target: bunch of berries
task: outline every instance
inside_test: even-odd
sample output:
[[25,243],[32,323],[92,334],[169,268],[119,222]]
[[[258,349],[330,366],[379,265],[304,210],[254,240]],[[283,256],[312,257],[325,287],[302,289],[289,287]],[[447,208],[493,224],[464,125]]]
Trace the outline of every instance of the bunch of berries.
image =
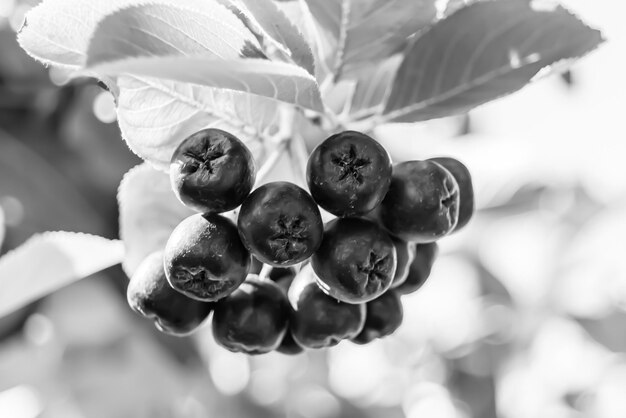
[[[259,354],[275,350],[288,354],[300,353],[304,348],[332,347],[345,339],[361,344],[389,335],[401,325],[403,314],[400,296],[417,291],[427,279],[437,253],[437,240],[465,226],[475,211],[470,173],[463,164],[453,158],[438,158],[422,161],[409,161],[393,165],[387,151],[374,139],[360,132],[346,131],[331,136],[314,149],[306,166],[309,192],[290,182],[271,182],[252,190],[255,182],[254,160],[246,146],[233,135],[218,129],[205,129],[185,139],[176,150],[171,160],[170,175],[173,190],[181,202],[199,212],[182,221],[173,231],[164,249],[147,257],[131,278],[127,293],[129,305],[136,311],[154,320],[158,329],[171,334],[184,335],[191,333],[213,312],[212,327],[215,341],[231,351]],[[220,214],[239,207],[237,223]],[[337,217],[323,224],[319,207]]]

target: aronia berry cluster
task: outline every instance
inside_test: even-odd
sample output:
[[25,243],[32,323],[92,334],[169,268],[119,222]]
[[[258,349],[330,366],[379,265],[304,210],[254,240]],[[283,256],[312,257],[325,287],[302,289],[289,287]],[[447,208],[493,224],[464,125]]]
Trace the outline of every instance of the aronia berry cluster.
[[[254,189],[255,170],[253,157],[244,144],[230,133],[216,129],[205,129],[185,139],[173,154],[170,169],[171,184],[179,200],[199,213],[185,219],[174,229],[164,249],[147,257],[131,278],[127,293],[129,305],[136,311],[154,320],[158,330],[175,335],[186,335],[194,331],[213,311],[212,326],[215,341],[231,351],[259,354],[275,350],[289,354],[299,353],[305,348],[319,348],[333,346],[345,339],[361,344],[389,335],[401,324],[403,313],[400,296],[418,290],[428,277],[437,253],[437,240],[465,226],[475,211],[470,173],[463,164],[453,158],[437,158],[393,164],[386,150],[374,139],[360,132],[346,131],[331,136],[314,149],[306,165],[308,191],[290,182],[268,183]],[[220,214],[238,208],[237,224]],[[319,207],[337,217],[324,225]]]

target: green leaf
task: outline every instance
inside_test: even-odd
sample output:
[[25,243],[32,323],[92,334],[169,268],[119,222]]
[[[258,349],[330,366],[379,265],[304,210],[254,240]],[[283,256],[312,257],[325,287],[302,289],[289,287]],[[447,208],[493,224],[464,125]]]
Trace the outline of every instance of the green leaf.
[[215,1],[202,2],[202,8],[183,3],[179,6],[160,4],[147,4],[128,7],[110,14],[98,23],[90,41],[87,53],[87,67],[92,67],[109,62],[132,57],[142,57],[188,55],[205,56],[218,59],[227,59],[243,57],[251,57],[260,58],[264,57],[256,38],[230,10]]
[[171,188],[168,175],[154,169],[145,163],[131,169],[124,177],[118,190],[118,195],[120,235],[125,247],[125,255],[122,265],[129,278],[148,253],[163,249],[173,229],[185,218],[195,213],[177,200]]
[[324,111],[317,83],[313,76],[300,67],[290,64],[265,60],[249,59],[215,60],[206,57],[166,56],[146,58],[131,58],[99,65],[88,69],[96,73],[111,76],[130,74],[145,77],[153,77],[204,86],[229,89],[258,95],[320,112]]
[[134,152],[157,168],[167,170],[173,152],[181,141],[196,131],[209,127],[224,129],[238,136],[250,149],[257,160],[261,160],[264,152],[262,145],[264,139],[278,129],[278,102],[260,97],[230,90],[197,86],[185,83],[143,77],[123,76],[118,79],[121,90],[118,100],[118,121],[124,138]]
[[34,236],[18,248],[4,255],[0,260],[0,318],[20,308],[33,301],[57,290],[62,287],[121,262],[125,249],[120,241],[115,241],[92,235],[67,232],[49,232]]
[[470,3],[470,0],[447,0],[447,4],[445,6],[443,13],[446,16],[451,14]]
[[351,112],[352,119],[360,119],[380,112],[390,89],[397,70],[402,60],[402,56],[396,55],[379,64],[362,68],[354,73],[355,81],[356,85],[352,99]]
[[328,64],[337,79],[344,73],[358,67],[358,63],[377,62],[397,52],[405,47],[408,37],[432,22],[436,15],[436,0],[305,0],[316,20],[325,31],[321,40],[328,42],[329,49],[327,59]]
[[24,23],[18,34],[18,40],[23,49],[36,59],[48,65],[67,67],[77,69],[83,66],[86,61],[86,53],[90,38],[98,22],[105,16],[120,8],[141,2],[141,0],[118,0],[96,1],[72,0],[44,0],[26,14]]
[[310,47],[302,34],[272,0],[241,0],[254,19],[258,24],[263,32],[263,39],[271,38],[268,47],[281,49],[296,64],[307,70],[310,74],[315,75],[315,71],[314,58]]
[[[27,53],[44,64],[76,70],[84,68],[88,60],[88,49],[91,45],[91,63],[118,56],[122,53],[119,49],[127,53],[153,54],[173,49],[194,53],[210,54],[197,40],[217,52],[228,50],[228,43],[233,48],[244,46],[243,54],[247,56],[258,56],[258,46],[256,40],[236,17],[215,0],[150,0],[148,5],[146,0],[110,0],[99,2],[79,0],[45,0],[27,13],[25,22],[18,35],[18,42]],[[117,97],[119,90],[114,79],[99,74],[98,76]],[[214,30],[215,24],[210,23],[212,18],[219,18],[225,39],[217,40],[215,44],[208,42],[220,37],[220,32]],[[99,29],[105,33],[94,40],[94,32],[104,20],[104,25]],[[192,16],[181,24],[178,18],[189,17],[190,12]],[[146,14],[136,14],[137,10],[146,10]],[[122,22],[127,23],[130,27],[120,27]],[[105,19],[113,14],[117,19]],[[199,23],[205,23],[204,28],[198,28]],[[102,39],[111,34],[113,39]],[[125,35],[121,39],[117,38],[121,34]],[[238,46],[232,42],[241,42]]]
[[590,28],[561,6],[548,9],[544,7],[534,7],[536,3],[525,0],[477,2],[459,10],[421,34],[408,49],[404,60],[399,69],[381,121],[411,122],[427,120],[466,112],[479,105],[511,93],[523,87],[543,68],[563,60],[581,57],[597,47],[603,40],[600,32]]

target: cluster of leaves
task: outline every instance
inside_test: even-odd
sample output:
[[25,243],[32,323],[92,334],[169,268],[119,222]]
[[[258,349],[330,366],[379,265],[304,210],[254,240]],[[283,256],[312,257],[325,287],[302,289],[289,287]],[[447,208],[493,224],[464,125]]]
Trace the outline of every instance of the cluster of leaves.
[[[18,39],[27,53],[45,64],[66,70],[73,77],[97,77],[115,97],[120,128],[129,148],[149,163],[129,172],[120,188],[121,237],[125,244],[124,267],[130,273],[145,254],[162,245],[174,225],[188,213],[173,197],[165,174],[172,152],[181,140],[201,128],[215,127],[227,130],[244,139],[260,163],[266,160],[276,146],[275,136],[289,125],[320,120],[326,133],[347,127],[368,131],[383,123],[423,121],[467,112],[474,107],[516,91],[556,63],[569,62],[588,53],[602,42],[602,36],[555,2],[523,0],[447,1],[431,0],[117,0],[90,2],[75,0],[46,0],[29,12]],[[11,295],[13,301],[25,301],[41,295],[24,286]],[[284,109],[294,109],[305,117],[284,121]],[[10,268],[11,254],[0,263],[0,271]],[[81,277],[67,273],[58,286]],[[12,308],[0,305],[0,316]],[[72,256],[68,256],[67,270],[72,271]]]

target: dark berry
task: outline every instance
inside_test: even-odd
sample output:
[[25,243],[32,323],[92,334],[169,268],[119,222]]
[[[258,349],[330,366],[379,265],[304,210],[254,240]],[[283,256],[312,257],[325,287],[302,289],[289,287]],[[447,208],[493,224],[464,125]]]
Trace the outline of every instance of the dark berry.
[[[294,267],[273,267],[269,272],[267,277],[278,285],[286,296],[290,286],[298,272]],[[279,346],[276,350],[281,353],[291,355],[299,354],[303,351],[302,347],[296,343],[290,330],[288,329]],[[292,309],[290,305],[289,310],[291,315]]]
[[415,256],[409,268],[409,272],[406,280],[397,287],[394,290],[400,294],[409,294],[414,292],[421,288],[430,275],[432,267],[438,253],[438,243],[429,243],[427,244],[417,244],[415,247]]
[[290,327],[294,340],[301,346],[311,348],[321,348],[337,345],[341,340],[354,338],[362,329],[365,319],[365,304],[349,304],[338,301],[324,293],[315,282],[314,276],[310,265],[306,265],[294,280],[289,290],[289,300],[292,309]]
[[303,347],[296,342],[290,329],[288,329],[280,344],[275,350],[283,354],[291,355],[295,355],[300,353],[304,351]]
[[378,298],[371,301],[366,304],[366,318],[364,326],[362,330],[352,341],[359,344],[365,344],[370,342],[377,338],[381,338],[393,334],[401,324],[403,319],[403,309],[400,297],[395,291],[391,290],[382,295]]
[[312,198],[305,190],[289,182],[273,182],[261,186],[252,192],[244,202],[240,210],[238,220],[239,233],[244,244],[261,262],[274,266],[289,266],[308,259],[320,245],[323,233],[323,224],[319,210]]
[[240,140],[230,133],[218,129],[210,128],[198,132],[185,139],[177,148],[172,157],[170,167],[170,178],[173,189],[178,198],[186,205],[200,212],[215,212],[219,213],[231,210],[239,206],[250,192],[254,184],[255,178],[254,159],[247,147]]
[[286,292],[297,273],[297,270],[293,267],[273,267],[269,272],[267,277],[271,280],[276,283]]
[[437,163],[430,161],[408,161],[394,166],[392,180],[389,190],[380,207],[379,216],[382,223],[391,233],[407,241],[418,242],[432,242],[451,232],[457,223],[459,211],[459,189],[455,179],[450,172]]
[[192,332],[206,319],[215,304],[193,300],[171,288],[167,281],[163,266],[163,253],[159,251],[151,254],[141,263],[133,275],[127,288],[127,301],[132,309],[147,318],[153,319],[155,325],[160,331],[174,335],[186,335]]
[[415,244],[407,242],[395,236],[390,236],[394,245],[397,257],[397,265],[391,288],[396,287],[405,281],[409,273],[409,268],[415,256]]
[[457,182],[459,189],[459,212],[458,221],[454,231],[457,231],[464,227],[469,222],[473,215],[475,207],[474,194],[471,175],[467,167],[462,163],[454,158],[444,157],[432,158],[431,160],[441,165],[451,173]]
[[261,271],[263,267],[263,263],[255,257],[253,255],[251,258],[251,263],[249,271],[249,274],[254,274],[258,275]]
[[365,219],[353,218],[338,218],[326,224],[321,246],[311,259],[311,264],[318,278],[318,285],[331,296],[341,301],[349,303],[363,303],[374,299],[382,294],[391,286],[396,269],[397,259],[393,242],[387,233],[375,223]]
[[174,229],[166,245],[164,253],[164,265],[168,281],[174,289],[194,299],[206,301],[217,301],[230,293],[242,283],[246,278],[251,260],[250,254],[241,242],[236,227],[233,222],[222,216],[215,214],[196,214],[185,219]]
[[266,353],[275,349],[280,345],[287,330],[289,317],[289,306],[285,293],[274,283],[267,280],[260,280],[255,276],[250,276],[244,283],[231,294],[217,302],[214,313],[212,323],[213,334],[216,342],[231,351],[252,354],[259,354]]
[[362,133],[353,131],[346,131],[331,136],[315,148],[308,161],[307,168],[307,180],[309,189],[316,202],[327,211],[338,216],[352,216],[365,214],[378,206],[384,197],[389,187],[392,169],[390,157],[385,149],[374,139]]

